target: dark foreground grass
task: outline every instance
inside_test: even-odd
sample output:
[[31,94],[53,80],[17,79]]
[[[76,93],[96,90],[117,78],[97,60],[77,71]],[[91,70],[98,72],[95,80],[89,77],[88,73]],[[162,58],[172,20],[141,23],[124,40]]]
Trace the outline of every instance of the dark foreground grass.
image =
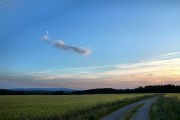
[[180,120],[180,100],[176,97],[167,97],[161,96],[153,105],[151,109],[151,120]]
[[98,120],[105,116],[114,111],[131,103],[144,99],[154,96],[152,95],[148,95],[139,97],[131,98],[124,100],[120,100],[108,103],[102,103],[98,104],[95,106],[89,107],[84,109],[80,109],[75,111],[72,111],[67,114],[61,115],[57,115],[46,117],[35,117],[27,118],[23,118],[21,119],[32,120]]

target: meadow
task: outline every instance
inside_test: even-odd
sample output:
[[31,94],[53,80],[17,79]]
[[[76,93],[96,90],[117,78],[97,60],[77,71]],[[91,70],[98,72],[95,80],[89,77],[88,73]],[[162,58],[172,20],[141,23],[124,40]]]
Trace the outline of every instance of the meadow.
[[170,98],[175,97],[180,100],[180,93],[169,93],[164,96],[166,97],[172,97]]
[[154,120],[180,120],[180,93],[167,93],[169,94],[165,94],[161,96],[160,97],[153,105],[151,109],[151,119]]
[[[91,117],[95,117],[91,119],[97,119],[101,117],[109,112],[111,112],[119,107],[121,107],[133,102],[150,97],[151,94],[100,94],[102,95],[96,94],[98,95],[10,95],[0,96],[0,120],[19,120],[24,119],[28,120],[41,119],[62,119],[66,118],[71,120],[72,116],[76,117],[83,114],[87,113],[85,117],[84,115],[82,119],[90,119]],[[86,112],[92,112],[92,114],[88,113]],[[98,113],[100,114],[96,116],[95,114],[99,114]]]

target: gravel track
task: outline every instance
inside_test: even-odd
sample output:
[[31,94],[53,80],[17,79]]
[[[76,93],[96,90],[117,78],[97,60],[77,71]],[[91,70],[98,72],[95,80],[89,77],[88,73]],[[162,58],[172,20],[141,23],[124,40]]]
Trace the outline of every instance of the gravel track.
[[101,119],[102,120],[118,120],[131,109],[141,104],[145,104],[142,106],[143,107],[139,109],[137,113],[133,119],[134,120],[147,120],[151,119],[149,117],[149,111],[152,104],[157,98],[158,97],[154,97],[147,99],[138,101],[138,102],[133,103],[126,106],[117,110],[106,116]]

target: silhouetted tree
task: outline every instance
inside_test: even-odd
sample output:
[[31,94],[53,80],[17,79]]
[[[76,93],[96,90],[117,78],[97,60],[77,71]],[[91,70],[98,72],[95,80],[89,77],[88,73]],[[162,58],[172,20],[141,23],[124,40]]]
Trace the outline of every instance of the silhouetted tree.
[[64,95],[65,94],[64,91],[55,91],[57,92],[53,92],[52,95]]

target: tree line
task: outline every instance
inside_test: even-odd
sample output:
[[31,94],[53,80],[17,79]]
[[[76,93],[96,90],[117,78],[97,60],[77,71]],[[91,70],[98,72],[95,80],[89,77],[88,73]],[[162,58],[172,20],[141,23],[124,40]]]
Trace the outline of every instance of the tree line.
[[75,91],[72,93],[77,94],[118,94],[122,93],[120,94],[125,93],[180,93],[180,86],[177,86],[169,84],[170,85],[151,85],[143,87],[140,86],[140,87],[132,89],[118,89],[106,88],[102,88],[92,89],[80,91]]
[[62,91],[54,91],[56,92],[48,91],[15,91],[3,89],[0,89],[0,95],[70,95],[87,94],[117,94],[134,93],[180,93],[180,87],[179,85],[175,86],[176,85],[167,84],[169,85],[150,85],[142,87],[143,86],[137,87],[139,88],[129,89],[121,89],[105,88],[100,88],[84,90],[81,90],[69,92],[68,93],[61,90]]

